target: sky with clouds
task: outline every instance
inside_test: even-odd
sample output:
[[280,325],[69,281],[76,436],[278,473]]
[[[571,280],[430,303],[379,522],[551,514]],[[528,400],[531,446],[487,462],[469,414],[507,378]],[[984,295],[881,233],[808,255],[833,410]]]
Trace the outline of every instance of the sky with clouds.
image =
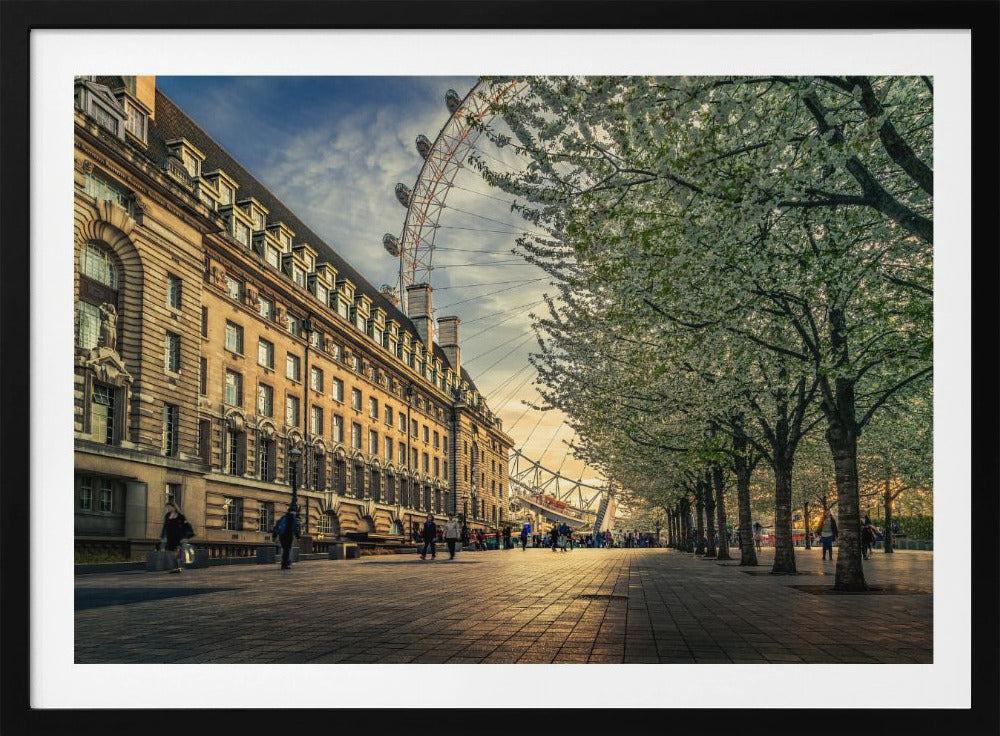
[[[464,96],[477,81],[475,77],[157,77],[157,86],[330,245],[375,285],[398,282],[398,263],[381,246],[383,233],[401,234],[406,212],[393,195],[397,181],[412,188],[423,164],[413,141],[421,133],[433,141],[449,116],[443,97],[449,88]],[[529,409],[523,401],[540,401],[532,385],[536,375],[528,363],[528,352],[538,347],[530,329],[530,312],[541,310],[543,293],[555,293],[542,271],[511,254],[517,232],[527,225],[509,210],[509,197],[488,187],[473,169],[463,168],[456,177],[436,234],[432,281],[435,316],[459,315],[463,363],[524,454],[571,478],[594,479],[595,473],[569,455],[565,442],[573,438],[561,412]],[[496,162],[511,159],[495,149],[485,150]]]

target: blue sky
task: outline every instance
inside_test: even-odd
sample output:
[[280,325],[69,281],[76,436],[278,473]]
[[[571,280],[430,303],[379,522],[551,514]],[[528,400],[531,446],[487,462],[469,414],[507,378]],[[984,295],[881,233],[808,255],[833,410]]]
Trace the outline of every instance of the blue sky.
[[[412,187],[423,163],[413,142],[421,132],[433,141],[449,116],[443,99],[449,87],[464,96],[477,81],[474,77],[158,77],[156,85],[338,252],[375,284],[395,283],[398,265],[380,246],[383,233],[401,233],[405,213],[392,192],[397,181]],[[437,316],[454,313],[461,317],[462,360],[512,436],[527,454],[574,477],[593,477],[576,459],[567,458],[564,441],[572,436],[560,413],[528,410],[521,400],[539,400],[532,386],[534,369],[525,369],[529,351],[537,346],[530,333],[530,312],[539,308],[543,293],[555,291],[541,278],[542,272],[528,264],[511,263],[514,235],[489,231],[524,228],[523,224],[473,170],[459,172],[437,235],[435,264],[448,267],[434,270],[431,279]],[[510,157],[494,148],[492,152],[510,161]]]

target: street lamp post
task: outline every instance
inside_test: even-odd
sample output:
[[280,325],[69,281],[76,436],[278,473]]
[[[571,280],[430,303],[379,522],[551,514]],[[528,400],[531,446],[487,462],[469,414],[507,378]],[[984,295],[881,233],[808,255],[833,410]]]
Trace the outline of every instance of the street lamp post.
[[301,458],[302,452],[298,447],[292,446],[288,452],[291,464],[290,470],[291,474],[292,494],[289,506],[289,510],[297,510],[297,502],[298,480],[297,476],[299,459]]

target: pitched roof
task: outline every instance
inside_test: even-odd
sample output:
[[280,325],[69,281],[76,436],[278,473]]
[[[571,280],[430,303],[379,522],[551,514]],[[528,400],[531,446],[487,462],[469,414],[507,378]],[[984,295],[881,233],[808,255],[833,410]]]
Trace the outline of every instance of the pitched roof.
[[[162,92],[156,90],[155,120],[149,122],[147,156],[158,164],[165,160],[169,152],[165,142],[179,138],[185,138],[206,156],[202,166],[204,171],[222,169],[239,184],[237,199],[253,197],[269,209],[268,221],[274,223],[282,221],[295,232],[296,241],[309,242],[318,252],[317,262],[328,262],[338,271],[338,277],[346,278],[356,286],[356,293],[367,295],[374,305],[382,308],[389,318],[400,323],[401,327],[419,339],[419,334],[413,323],[372,284],[298,217],[276,196]],[[443,350],[436,344],[432,344],[433,355],[445,365],[451,367]]]

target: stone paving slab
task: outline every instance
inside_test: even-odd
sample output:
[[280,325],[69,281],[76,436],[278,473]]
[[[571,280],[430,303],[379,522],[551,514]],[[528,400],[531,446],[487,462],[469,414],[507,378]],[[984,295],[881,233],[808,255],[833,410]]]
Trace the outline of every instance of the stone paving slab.
[[[167,573],[121,573],[76,577],[75,656],[76,663],[193,663],[198,662],[369,663],[932,663],[933,615],[932,577],[933,552],[876,553],[864,564],[868,583],[887,589],[877,595],[813,595],[794,586],[833,585],[833,563],[821,561],[819,551],[796,550],[797,566],[807,575],[747,575],[744,568],[667,549],[579,549],[564,553],[534,549],[462,553],[454,560],[421,561],[409,556],[299,562],[288,572],[273,566],[231,566]],[[766,572],[771,558],[766,549],[755,572]],[[892,585],[910,592],[892,595]]]

